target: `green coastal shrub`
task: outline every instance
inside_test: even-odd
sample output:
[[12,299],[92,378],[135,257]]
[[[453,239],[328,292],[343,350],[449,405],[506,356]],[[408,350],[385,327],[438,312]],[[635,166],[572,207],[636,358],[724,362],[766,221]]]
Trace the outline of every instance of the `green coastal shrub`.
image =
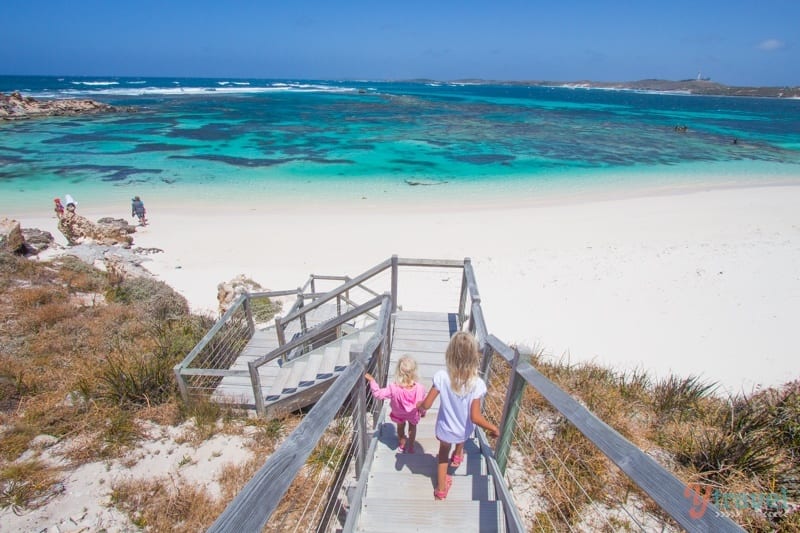
[[276,314],[278,314],[282,309],[282,302],[278,301],[274,301],[267,297],[260,297],[249,300],[254,320],[258,322],[269,322],[273,320]]
[[189,311],[187,300],[163,282],[143,277],[126,279],[112,283],[106,294],[108,301],[129,304],[135,304],[143,310],[147,318],[155,320],[168,320],[187,315]]

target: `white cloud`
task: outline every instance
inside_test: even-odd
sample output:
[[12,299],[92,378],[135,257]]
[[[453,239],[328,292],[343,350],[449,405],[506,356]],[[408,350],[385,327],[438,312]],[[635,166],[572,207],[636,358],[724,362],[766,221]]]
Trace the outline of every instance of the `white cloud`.
[[784,43],[777,39],[767,39],[758,44],[758,49],[765,51],[772,51],[780,49],[784,47]]

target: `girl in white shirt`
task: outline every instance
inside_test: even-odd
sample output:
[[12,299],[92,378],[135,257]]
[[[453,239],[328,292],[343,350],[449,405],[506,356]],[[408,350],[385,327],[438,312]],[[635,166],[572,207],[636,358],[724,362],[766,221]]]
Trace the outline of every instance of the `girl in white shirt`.
[[[487,393],[486,383],[478,376],[480,356],[476,339],[469,332],[457,332],[451,339],[445,353],[447,369],[438,371],[433,378],[433,385],[425,399],[418,406],[422,411],[430,408],[438,395],[440,399],[440,405],[437,417],[435,433],[440,444],[438,453],[437,486],[433,496],[438,500],[445,499],[452,484],[452,477],[447,475],[448,465],[458,468],[463,460],[464,442],[472,436],[475,424],[482,427],[490,437],[496,437],[499,431],[497,426],[488,421],[481,413],[480,399]],[[455,447],[451,458],[450,449],[454,443]]]

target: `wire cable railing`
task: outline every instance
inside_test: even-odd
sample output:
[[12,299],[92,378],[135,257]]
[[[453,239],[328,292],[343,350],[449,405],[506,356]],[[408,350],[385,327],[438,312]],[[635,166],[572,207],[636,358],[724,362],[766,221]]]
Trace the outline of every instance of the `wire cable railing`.
[[[378,329],[361,351],[351,352],[351,363],[302,420],[297,428],[271,456],[222,513],[208,531],[232,532],[269,530],[280,531],[300,531],[323,530],[337,509],[342,510],[343,504],[338,502],[344,474],[353,458],[356,462],[355,471],[364,476],[362,468],[367,452],[367,392],[363,377],[369,365],[388,355],[383,349],[390,319],[391,299],[384,295],[379,316]],[[298,501],[306,502],[298,509]]]

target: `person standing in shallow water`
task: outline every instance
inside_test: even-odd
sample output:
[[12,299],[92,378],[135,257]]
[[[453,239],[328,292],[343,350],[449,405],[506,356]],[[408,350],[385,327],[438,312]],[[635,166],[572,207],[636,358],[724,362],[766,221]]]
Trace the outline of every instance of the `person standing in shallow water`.
[[132,199],[132,203],[131,207],[132,211],[132,217],[135,216],[139,219],[139,223],[143,226],[146,225],[146,219],[145,217],[146,211],[143,203],[139,196],[134,196]]

